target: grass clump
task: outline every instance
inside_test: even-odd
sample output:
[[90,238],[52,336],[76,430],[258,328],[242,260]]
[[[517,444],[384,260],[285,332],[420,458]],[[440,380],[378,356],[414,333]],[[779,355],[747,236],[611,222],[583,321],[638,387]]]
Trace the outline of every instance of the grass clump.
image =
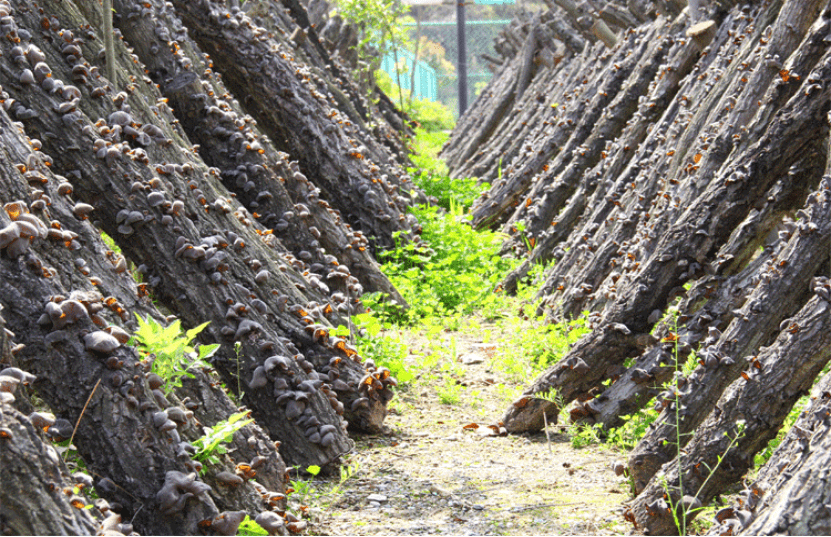
[[130,344],[137,344],[140,348],[140,353],[152,359],[152,372],[165,379],[164,390],[166,396],[178,387],[182,387],[182,377],[194,377],[191,369],[198,367],[210,368],[211,366],[206,360],[215,354],[221,345],[216,344],[192,346],[193,339],[210,323],[204,323],[183,333],[180,321],[177,319],[165,327],[151,317],[144,319],[136,313],[139,328],[131,340]]
[[[203,428],[205,434],[193,442],[197,450],[194,455],[194,459],[206,464],[219,464],[220,461],[218,456],[228,452],[224,445],[231,442],[235,433],[247,425],[253,422],[253,419],[244,419],[250,414],[246,411],[233,414],[226,420],[222,420],[212,427],[208,428]],[[203,466],[202,473],[207,469]]]
[[[426,318],[451,316],[455,313],[471,313],[497,299],[493,292],[501,278],[518,263],[515,259],[501,257],[497,254],[504,236],[498,233],[474,231],[464,220],[464,212],[460,206],[453,206],[450,211],[442,211],[439,207],[420,206],[412,210],[423,227],[421,243],[401,241],[397,249],[379,254],[379,258],[384,262],[382,269],[410,305],[410,309],[396,317],[393,311],[381,311],[400,323],[411,324]],[[369,301],[379,307],[381,303],[370,296]]]

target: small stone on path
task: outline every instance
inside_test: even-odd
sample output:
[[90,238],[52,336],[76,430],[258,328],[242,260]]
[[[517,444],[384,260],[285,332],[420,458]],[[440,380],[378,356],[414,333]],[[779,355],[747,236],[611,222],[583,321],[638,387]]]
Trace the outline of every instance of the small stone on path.
[[459,357],[459,361],[463,364],[467,365],[471,365],[480,363],[484,362],[485,358],[480,354],[475,352],[471,352],[463,355]]

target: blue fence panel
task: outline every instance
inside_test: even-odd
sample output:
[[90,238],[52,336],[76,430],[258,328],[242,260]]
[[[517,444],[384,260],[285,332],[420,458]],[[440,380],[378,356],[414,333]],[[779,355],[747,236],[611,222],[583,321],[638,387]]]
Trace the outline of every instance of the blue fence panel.
[[[415,62],[414,98],[425,99],[433,101],[437,100],[437,79],[435,70],[431,66],[421,61]],[[402,67],[400,76],[402,89],[411,90],[411,74],[415,58],[413,53],[406,50],[398,49],[398,55],[399,65]],[[393,53],[388,53],[383,59],[380,68],[388,74],[389,74],[393,81],[397,83],[397,78],[395,66],[395,57]]]

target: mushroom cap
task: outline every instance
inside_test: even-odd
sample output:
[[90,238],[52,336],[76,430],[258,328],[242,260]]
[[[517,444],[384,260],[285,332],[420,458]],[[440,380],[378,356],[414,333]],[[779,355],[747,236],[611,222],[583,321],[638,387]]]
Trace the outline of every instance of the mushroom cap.
[[95,331],[84,336],[84,344],[86,349],[89,350],[101,353],[109,353],[121,346],[121,343],[113,336],[103,331]]
[[281,530],[285,527],[285,520],[277,513],[270,511],[264,511],[257,515],[255,519],[255,522],[268,532],[269,535],[278,535]]
[[685,32],[688,37],[697,37],[703,35],[709,31],[716,26],[715,21],[711,20],[706,20],[708,21],[703,21],[696,24],[691,27]]
[[217,473],[215,477],[218,482],[224,485],[234,487],[241,485],[245,481],[240,477],[233,473],[226,471]]

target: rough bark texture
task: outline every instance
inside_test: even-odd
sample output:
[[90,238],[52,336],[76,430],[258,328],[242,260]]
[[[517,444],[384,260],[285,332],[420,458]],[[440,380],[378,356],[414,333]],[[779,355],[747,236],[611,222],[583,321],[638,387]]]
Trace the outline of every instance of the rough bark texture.
[[[352,227],[366,235],[373,248],[386,248],[394,246],[392,233],[399,230],[409,230],[412,224],[404,214],[412,184],[401,169],[383,159],[382,146],[360,138],[359,128],[347,121],[344,126],[338,125],[338,114],[330,114],[331,104],[324,93],[325,87],[315,81],[313,72],[293,60],[293,51],[261,31],[243,14],[239,17],[232,16],[223,3],[182,1],[173,3],[192,37],[211,58],[215,69],[222,73],[226,85],[233,94],[245,96],[242,104],[277,147],[298,159],[302,173],[314,179],[327,200],[342,213]],[[370,190],[375,196],[366,196]]]
[[831,375],[826,374],[812,392],[810,405],[805,409],[768,462],[760,471],[756,480],[743,491],[741,505],[736,505],[723,516],[721,522],[713,527],[712,533],[724,535],[730,532],[735,535],[770,535],[779,534],[802,535],[823,535],[831,532],[831,517],[828,506],[831,502],[830,469],[831,438]]
[[[191,142],[198,144],[200,155],[208,165],[218,169],[223,183],[264,227],[270,228],[287,248],[334,291],[347,292],[347,283],[331,261],[331,255],[347,267],[365,291],[381,291],[403,305],[404,301],[380,270],[363,243],[363,235],[346,227],[340,216],[320,195],[320,190],[307,178],[289,165],[286,153],[280,153],[228,92],[222,78],[201,76],[209,67],[193,42],[184,35],[178,40],[178,48],[170,48],[161,29],[182,27],[177,15],[158,1],[150,2],[115,2],[122,14],[116,21],[126,41],[135,44],[134,51],[147,68],[152,79],[157,83]],[[362,294],[353,284],[350,292],[354,297]],[[309,213],[304,217],[297,217],[300,212]]]
[[[43,441],[41,431],[22,413],[14,405],[14,392],[23,389],[3,386],[0,390],[0,443],[0,465],[3,469],[3,486],[0,490],[0,501],[4,507],[0,515],[0,533],[14,535],[93,535],[96,529],[96,522],[87,509],[80,509],[90,501],[80,494],[72,498],[64,493],[64,487],[72,487],[74,483],[55,449]],[[0,315],[0,364],[10,364],[12,360],[11,345],[5,329],[5,320]],[[10,374],[0,375],[0,382],[7,382],[11,379],[21,380]],[[83,503],[73,506],[71,500]]]
[[[705,505],[716,495],[740,479],[753,464],[755,454],[763,449],[776,434],[796,401],[809,390],[814,380],[831,358],[831,338],[827,330],[827,319],[831,303],[817,296],[806,304],[798,314],[784,324],[786,328],[773,344],[743,361],[747,366],[742,377],[725,389],[711,412],[689,440],[679,461],[673,460],[662,467],[662,476],[651,479],[630,507],[639,528],[650,534],[667,534],[677,531],[671,512],[663,505],[680,505],[683,496],[692,496]],[[686,387],[700,385],[702,375],[693,373],[686,381],[671,405],[682,414],[686,409]],[[667,438],[677,455],[677,435]],[[698,512],[686,513],[687,522],[691,521]],[[818,281],[817,286],[827,287]]]
[[[677,1],[656,6],[630,1],[624,18],[615,7],[618,25],[632,25],[608,53],[596,44],[565,56],[559,64],[541,64],[521,95],[525,61],[519,45],[508,47],[499,73],[459,123],[443,153],[454,175],[477,175],[494,183],[473,207],[474,226],[501,227],[508,236],[502,251],[527,258],[501,285],[509,293],[537,266],[548,264],[536,298],[542,301],[538,311],[554,323],[589,312],[587,322],[593,330],[527,388],[503,415],[504,426],[511,432],[537,431],[559,414],[555,405],[536,396],[553,388],[569,404],[572,421],[618,428],[626,416],[651,403],[661,413],[630,457],[629,470],[638,493],[631,515],[641,529],[655,533],[675,531],[667,511],[654,510],[662,490],[656,472],[672,481],[675,445],[663,443],[680,433],[682,446],[691,438],[683,463],[684,495],[693,497],[704,478],[687,476],[700,460],[714,466],[723,435],[738,419],[729,409],[742,408],[751,431],[733,450],[742,455],[720,468],[699,495],[704,503],[740,478],[752,456],[776,432],[800,390],[808,389],[826,358],[824,336],[811,338],[789,325],[811,323],[813,335],[829,329],[822,293],[806,285],[814,277],[828,274],[831,244],[827,235],[828,156],[831,60],[831,8],[826,0],[786,0],[739,6],[731,2],[696,3],[691,14]],[[555,16],[591,43],[577,5],[564,0],[550,3],[551,13],[526,22],[525,38]],[[757,392],[737,387],[763,356],[771,361]],[[682,378],[681,368],[694,351],[699,366],[689,378]],[[676,377],[680,394],[661,388]],[[774,393],[782,400],[764,406],[765,395]],[[500,103],[510,103],[510,113],[501,112]]]
[[[230,62],[252,57],[252,45],[274,61],[263,71],[307,103],[295,102],[307,112],[288,146],[276,144],[268,121],[286,125],[277,115],[259,123],[247,114],[249,103],[234,100],[214,67],[190,38],[171,4],[116,1],[116,24],[125,39],[116,39],[116,80],[103,79],[98,29],[101,9],[87,2],[2,0],[0,5],[6,37],[0,45],[0,200],[6,209],[0,213],[0,302],[15,344],[11,364],[38,376],[33,389],[58,418],[53,433],[74,434],[74,443],[94,478],[96,492],[142,534],[234,533],[240,516],[285,508],[286,469],[281,454],[292,464],[331,466],[352,446],[345,428],[379,431],[391,393],[389,371],[364,364],[346,340],[328,335],[358,305],[363,289],[383,291],[404,303],[370,256],[371,239],[414,224],[401,213],[407,202],[392,185],[406,184],[393,141],[380,142],[374,133],[355,125],[359,113],[367,123],[378,111],[358,109],[348,96],[320,93],[340,76],[321,47],[271,37],[241,12],[212,11],[214,19],[199,19],[241,50],[224,57]],[[239,409],[206,371],[195,370],[195,377],[168,394],[150,372],[151,363],[123,344],[135,325],[135,314],[165,320],[150,298],[189,327],[211,321],[200,341],[222,343],[213,365],[228,388],[239,393],[257,421],[240,429],[217,464],[209,464],[200,478],[191,443]],[[339,176],[352,182],[347,212],[337,209],[313,178]],[[55,525],[32,532],[83,533],[91,518],[60,518],[67,505],[49,505]],[[316,154],[325,165],[310,172],[278,149],[298,151],[295,158]],[[298,23],[276,11],[259,15],[291,29]],[[100,239],[101,228],[116,241],[126,257],[109,250]],[[25,421],[9,413],[23,447]],[[54,482],[47,458],[33,471]],[[31,491],[31,506],[47,501],[48,490]],[[281,57],[280,53],[317,62],[311,67]],[[140,284],[127,272],[128,260],[137,266]],[[302,18],[303,7],[296,5],[292,16]],[[347,189],[331,181],[339,197]],[[3,521],[24,534],[17,521]],[[381,212],[397,211],[394,221]]]

